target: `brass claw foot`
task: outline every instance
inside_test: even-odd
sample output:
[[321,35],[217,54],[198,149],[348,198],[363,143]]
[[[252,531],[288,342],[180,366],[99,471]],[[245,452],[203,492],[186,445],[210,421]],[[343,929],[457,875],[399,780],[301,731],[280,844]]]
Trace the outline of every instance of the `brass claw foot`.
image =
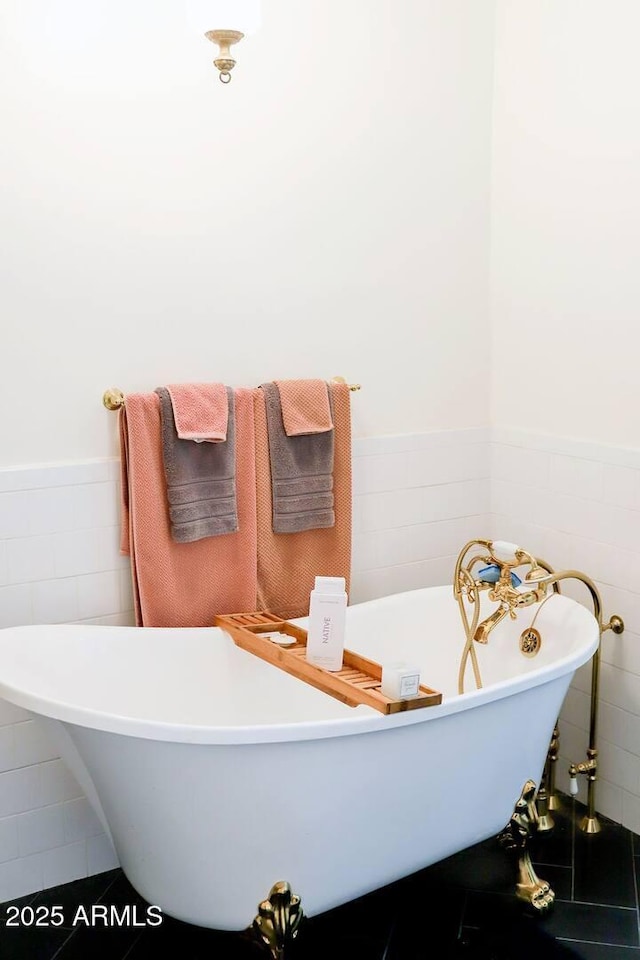
[[519,881],[516,885],[516,897],[521,900],[537,915],[541,915],[547,912],[554,902],[555,894],[547,882],[537,877],[530,860],[529,854],[525,853],[519,862]]
[[543,915],[554,903],[555,895],[548,883],[537,876],[530,859],[528,845],[532,835],[538,826],[538,815],[536,807],[536,784],[529,779],[524,786],[509,822],[497,838],[504,850],[517,860],[517,872],[516,897],[522,901],[537,915]]
[[252,930],[254,935],[269,951],[273,960],[283,960],[287,944],[297,936],[300,924],[303,918],[300,897],[292,893],[290,885],[285,881],[279,881],[272,887],[268,898],[259,904],[258,913],[253,921]]

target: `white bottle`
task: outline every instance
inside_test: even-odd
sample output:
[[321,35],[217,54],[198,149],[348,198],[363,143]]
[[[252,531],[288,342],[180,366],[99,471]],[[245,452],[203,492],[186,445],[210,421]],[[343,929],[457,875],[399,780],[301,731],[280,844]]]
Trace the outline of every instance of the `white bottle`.
[[310,595],[309,623],[307,636],[306,657],[308,661],[329,671],[336,672],[342,668],[343,658],[347,595],[345,590],[346,582],[344,577],[326,577],[316,576],[315,586]]

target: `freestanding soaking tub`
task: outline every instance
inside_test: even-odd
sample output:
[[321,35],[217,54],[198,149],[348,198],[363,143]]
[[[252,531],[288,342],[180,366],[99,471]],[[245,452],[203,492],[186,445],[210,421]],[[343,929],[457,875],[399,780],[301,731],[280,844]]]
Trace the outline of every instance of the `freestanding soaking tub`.
[[0,696],[45,718],[57,737],[61,754],[77,777],[113,841],[124,872],[142,896],[176,918],[203,926],[229,930],[245,929],[274,882],[285,879],[302,899],[305,914],[314,915],[411,873],[497,833],[509,819],[525,780],[539,781],[554,724],[575,669],[592,656],[600,639],[596,620],[582,605],[556,594],[539,611],[536,626],[542,637],[541,653],[530,659],[520,653],[518,638],[538,609],[535,605],[494,630],[488,645],[477,650],[485,687],[457,695],[458,666],[465,639],[451,586],[417,590],[348,607],[346,647],[378,662],[405,660],[419,664],[422,682],[444,694],[440,705],[387,716],[363,704],[352,708],[237,647],[220,628],[144,628],[71,625],[15,627],[0,631]]

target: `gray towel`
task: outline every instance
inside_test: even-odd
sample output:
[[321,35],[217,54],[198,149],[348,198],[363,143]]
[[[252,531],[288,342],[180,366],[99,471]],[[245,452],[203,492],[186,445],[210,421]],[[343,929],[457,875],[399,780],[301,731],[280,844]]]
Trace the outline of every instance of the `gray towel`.
[[[275,533],[293,533],[312,529],[333,527],[335,523],[333,487],[334,429],[312,435],[287,436],[284,429],[279,391],[275,382],[261,384],[265,398],[271,472],[273,509],[272,527]],[[329,391],[330,404],[333,399]]]
[[172,539],[177,542],[186,543],[214,536],[237,532],[238,526],[235,475],[235,423],[233,390],[227,386],[228,408],[227,440],[214,443],[198,443],[178,438],[170,395],[166,388],[160,387],[155,390],[160,399],[162,445]]

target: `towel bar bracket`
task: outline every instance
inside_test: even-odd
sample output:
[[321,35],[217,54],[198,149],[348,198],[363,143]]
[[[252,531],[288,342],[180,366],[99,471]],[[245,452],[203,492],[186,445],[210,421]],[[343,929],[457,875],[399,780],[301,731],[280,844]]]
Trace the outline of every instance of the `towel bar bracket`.
[[124,406],[125,400],[124,394],[119,388],[108,388],[103,395],[103,404],[108,410],[113,411],[117,410],[123,406]]

